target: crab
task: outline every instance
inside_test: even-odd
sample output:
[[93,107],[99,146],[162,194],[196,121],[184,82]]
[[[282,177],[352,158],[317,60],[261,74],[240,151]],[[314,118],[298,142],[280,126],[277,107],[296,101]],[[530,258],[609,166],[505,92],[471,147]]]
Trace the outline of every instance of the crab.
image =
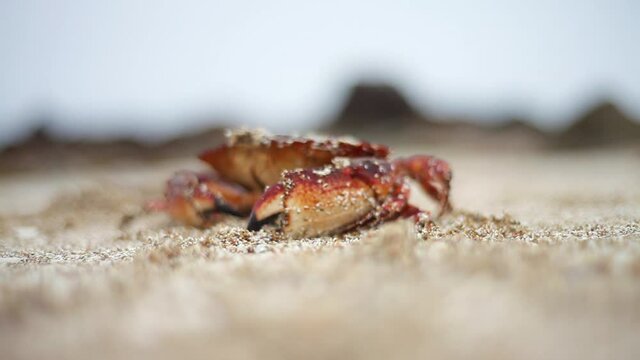
[[188,225],[207,227],[219,222],[223,215],[249,216],[247,229],[257,231],[269,224],[285,234],[296,237],[342,233],[359,227],[372,226],[399,218],[430,219],[430,214],[409,204],[410,188],[408,178],[415,180],[429,196],[438,202],[441,214],[450,210],[449,196],[452,174],[447,162],[428,155],[416,155],[404,158],[390,159],[388,146],[349,139],[330,138],[324,139],[278,136],[252,131],[228,132],[226,144],[203,152],[198,157],[212,168],[206,172],[179,171],[168,181],[164,199],[150,206],[157,210],[165,210],[174,218]]

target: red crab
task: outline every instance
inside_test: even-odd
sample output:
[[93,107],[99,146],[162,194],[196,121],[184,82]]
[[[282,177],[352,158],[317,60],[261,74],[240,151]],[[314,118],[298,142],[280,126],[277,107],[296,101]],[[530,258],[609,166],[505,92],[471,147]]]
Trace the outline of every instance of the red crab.
[[204,152],[198,157],[213,168],[212,172],[200,173],[181,171],[169,180],[164,200],[154,204],[153,208],[166,210],[175,218],[187,224],[204,227],[215,223],[222,213],[240,216],[250,215],[248,230],[258,230],[266,224],[276,224],[284,233],[294,236],[308,236],[340,233],[361,226],[369,226],[401,217],[417,217],[425,213],[408,203],[410,188],[406,177],[416,180],[426,192],[439,203],[441,213],[450,209],[449,196],[451,172],[446,162],[430,156],[420,155],[390,160],[387,146],[335,139],[321,140],[282,136],[272,136],[246,131],[229,133],[227,144]]

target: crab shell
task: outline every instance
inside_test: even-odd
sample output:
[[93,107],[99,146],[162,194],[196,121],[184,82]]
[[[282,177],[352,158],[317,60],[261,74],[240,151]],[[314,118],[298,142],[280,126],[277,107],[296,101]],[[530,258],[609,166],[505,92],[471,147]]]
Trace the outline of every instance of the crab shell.
[[283,171],[288,170],[314,168],[330,164],[334,158],[341,157],[353,158],[360,157],[386,158],[390,152],[385,145],[377,145],[366,142],[349,142],[331,139],[319,140],[282,136],[267,136],[246,132],[230,135],[228,143],[217,148],[206,151],[200,154],[199,158],[208,164],[224,179],[241,185],[250,190],[261,191],[267,186],[277,183],[281,178]]

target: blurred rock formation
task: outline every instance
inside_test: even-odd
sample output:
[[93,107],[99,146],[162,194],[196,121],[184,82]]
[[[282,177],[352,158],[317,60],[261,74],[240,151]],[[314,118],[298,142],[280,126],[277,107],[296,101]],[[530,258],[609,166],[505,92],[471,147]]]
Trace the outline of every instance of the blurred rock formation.
[[[579,117],[574,124],[561,133],[551,133],[540,130],[523,118],[511,118],[497,124],[482,123],[472,118],[450,118],[440,119],[423,114],[406,99],[400,90],[389,84],[360,83],[353,86],[328,126],[319,130],[332,134],[351,135],[374,142],[384,143],[397,148],[405,149],[419,147],[426,148],[443,145],[461,149],[480,149],[484,148],[521,150],[542,149],[584,149],[595,147],[640,144],[640,123],[634,121],[611,102],[603,102],[592,108]],[[193,158],[204,149],[224,142],[224,131],[222,127],[214,127],[176,136],[171,140],[151,143],[131,138],[71,140],[53,136],[45,125],[37,128],[27,137],[0,151],[0,172],[59,169],[108,163],[136,163],[175,158]],[[52,123],[46,118],[40,124]]]
[[556,143],[557,147],[566,148],[606,146],[611,146],[633,144],[640,144],[640,123],[634,121],[617,106],[608,100],[597,105],[585,112],[582,116],[578,117],[574,123],[562,133],[558,137]]
[[343,106],[329,127],[334,130],[345,131],[352,131],[362,129],[368,129],[383,130],[392,128],[397,129],[418,124],[424,123],[425,119],[396,87],[382,83],[358,83],[353,86],[346,98]]
[[45,126],[39,126],[28,137],[0,151],[0,172],[7,172],[40,169],[40,170],[61,169],[79,166],[90,166],[95,164],[141,162],[184,157],[194,157],[201,151],[206,148],[218,145],[224,141],[224,130],[220,128],[213,128],[191,134],[187,134],[162,142],[151,143],[133,139],[89,140],[75,140],[63,139],[53,136]]
[[522,148],[541,147],[548,136],[522,119],[514,119],[498,125],[480,124],[472,119],[463,119],[449,118],[439,119],[421,112],[407,100],[402,91],[390,84],[361,82],[354,85],[350,90],[336,116],[325,130],[335,134],[349,134],[372,141],[397,145],[421,145],[450,144],[454,146],[513,146]]

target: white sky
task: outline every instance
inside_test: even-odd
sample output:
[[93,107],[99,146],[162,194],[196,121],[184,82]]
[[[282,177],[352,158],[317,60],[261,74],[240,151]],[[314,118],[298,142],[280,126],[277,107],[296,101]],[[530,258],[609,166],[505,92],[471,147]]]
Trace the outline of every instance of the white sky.
[[282,130],[308,127],[334,112],[347,87],[359,78],[372,77],[397,83],[419,107],[439,115],[469,115],[487,120],[517,114],[529,117],[543,126],[566,123],[590,101],[604,97],[613,98],[634,115],[640,115],[640,1],[557,1],[315,1],[122,1],[2,0],[0,10],[0,145],[26,126],[36,115],[50,111],[59,119],[54,128],[76,136],[127,133],[158,136],[204,124],[205,120],[229,118]]

